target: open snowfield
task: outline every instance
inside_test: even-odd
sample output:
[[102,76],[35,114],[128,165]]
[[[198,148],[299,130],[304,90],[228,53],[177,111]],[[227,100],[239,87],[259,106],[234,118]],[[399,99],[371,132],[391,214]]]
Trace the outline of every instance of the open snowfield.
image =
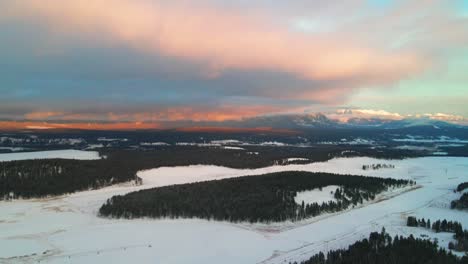
[[0,162],[5,161],[21,160],[38,159],[54,159],[58,158],[63,159],[89,160],[100,159],[99,153],[94,151],[69,150],[52,150],[50,151],[23,152],[17,153],[10,153],[0,154]]
[[[317,252],[344,247],[367,236],[372,231],[380,231],[383,225],[391,235],[425,235],[438,238],[441,246],[446,247],[452,235],[447,233],[436,234],[423,228],[406,228],[406,216],[411,215],[421,218],[456,220],[468,227],[468,212],[449,210],[449,202],[460,195],[452,191],[460,182],[468,181],[468,158],[438,157],[423,158],[400,160],[377,160],[369,158],[346,158],[334,159],[327,162],[299,165],[276,166],[251,170],[242,170],[213,166],[199,165],[148,170],[138,173],[143,179],[143,186],[124,184],[93,191],[87,191],[50,199],[22,200],[10,202],[0,202],[0,263],[107,263],[284,263],[306,259]],[[124,194],[135,190],[166,185],[259,174],[288,170],[318,171],[416,180],[421,188],[382,196],[379,202],[337,214],[325,216],[313,221],[294,224],[285,222],[290,228],[274,232],[248,224],[235,224],[194,219],[162,220],[145,219],[129,220],[102,219],[96,216],[96,212],[105,200],[116,194]],[[394,164],[396,169],[362,171],[362,165],[376,163]]]
[[315,202],[319,204],[326,203],[331,201],[335,201],[334,194],[337,188],[340,188],[340,186],[334,185],[330,185],[325,187],[321,190],[317,189],[306,191],[298,192],[295,198],[295,202],[300,205],[303,201],[306,204],[310,204]]

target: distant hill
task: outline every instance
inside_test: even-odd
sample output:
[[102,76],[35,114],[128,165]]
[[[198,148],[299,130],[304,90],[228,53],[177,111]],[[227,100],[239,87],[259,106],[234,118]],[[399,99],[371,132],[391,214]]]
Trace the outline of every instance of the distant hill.
[[[410,118],[398,120],[393,120],[381,118],[351,118],[345,122],[340,122],[340,121],[328,118],[325,114],[319,113],[315,113],[313,114],[307,114],[275,115],[261,116],[243,119],[239,121],[207,122],[206,125],[213,126],[223,126],[245,128],[266,127],[278,129],[325,129],[366,128],[397,129],[414,128],[435,129],[468,128],[465,126],[427,118]],[[205,123],[198,123],[198,126],[205,125]]]

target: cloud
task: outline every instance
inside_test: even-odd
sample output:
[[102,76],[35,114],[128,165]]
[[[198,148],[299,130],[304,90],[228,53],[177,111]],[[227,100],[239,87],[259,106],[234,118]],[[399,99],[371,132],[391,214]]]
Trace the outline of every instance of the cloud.
[[225,104],[216,106],[211,105],[201,106],[160,107],[123,109],[118,112],[106,112],[107,108],[91,111],[76,110],[72,112],[57,112],[53,111],[31,112],[25,114],[21,117],[15,119],[17,120],[40,121],[72,121],[76,123],[85,121],[108,122],[156,122],[167,121],[171,122],[178,121],[185,121],[189,120],[197,122],[203,121],[214,122],[218,122],[230,120],[238,120],[255,116],[274,113],[280,113],[285,109],[267,105],[247,106]]
[[148,129],[161,129],[160,125],[157,123],[150,123],[128,122],[116,122],[112,123],[94,122],[52,122],[25,121],[24,121],[0,121],[0,127],[4,130],[17,130],[28,129],[35,130],[58,129],[74,129],[97,130],[125,130]]
[[375,47],[371,47],[353,39],[343,37],[339,34],[324,34],[314,35],[291,31],[288,25],[276,24],[267,12],[249,13],[242,10],[226,10],[188,1],[163,1],[97,0],[93,1],[73,0],[68,1],[50,0],[19,0],[10,5],[10,16],[20,19],[31,19],[47,25],[51,31],[61,34],[68,34],[72,32],[93,37],[100,36],[141,51],[179,58],[204,65],[205,78],[215,78],[228,69],[247,71],[255,70],[284,72],[304,79],[315,80],[361,79],[365,83],[375,83],[393,81],[420,71],[426,66],[425,60],[412,53],[390,53]]
[[42,120],[47,119],[53,117],[61,116],[65,113],[61,112],[53,112],[50,111],[46,112],[31,112],[24,115],[25,118],[31,120]]
[[341,108],[334,111],[326,112],[327,117],[342,122],[347,122],[351,119],[357,118],[360,119],[371,119],[375,118],[385,120],[399,120],[417,118],[423,118],[442,121],[452,123],[466,125],[468,124],[468,118],[459,115],[455,115],[443,113],[405,114],[398,113],[394,112],[390,112],[385,110],[365,109],[355,108]]
[[[455,53],[468,45],[467,17],[460,16],[451,1],[434,0],[414,1],[394,0],[385,5],[369,5],[369,0],[329,1],[312,1],[308,0],[264,2],[260,1],[182,0],[167,1],[163,0],[17,0],[0,2],[0,52],[9,65],[0,64],[0,76],[2,80],[0,106],[4,117],[12,116],[34,120],[137,120],[225,120],[279,112],[296,112],[313,104],[322,106],[345,105],[352,94],[363,88],[394,87],[403,80],[419,78],[427,70],[444,71],[447,53]],[[14,106],[1,106],[8,103],[26,105],[28,110],[23,113]]]
[[409,117],[398,113],[391,112],[384,110],[367,109],[351,108],[340,108],[335,111],[327,113],[327,117],[335,120],[339,120],[341,122],[347,122],[351,119],[357,118],[360,119],[371,119],[375,118],[387,120],[400,120]]
[[455,123],[464,124],[468,124],[468,119],[464,117],[459,115],[455,115],[442,113],[437,113],[433,114],[429,113],[427,113],[421,116],[435,120],[450,122]]

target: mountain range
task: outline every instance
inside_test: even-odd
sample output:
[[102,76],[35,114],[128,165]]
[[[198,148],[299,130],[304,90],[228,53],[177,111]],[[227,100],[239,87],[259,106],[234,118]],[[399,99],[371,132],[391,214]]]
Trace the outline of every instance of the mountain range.
[[191,127],[195,126],[200,127],[221,127],[244,128],[258,128],[265,127],[277,129],[297,129],[301,130],[308,129],[335,129],[358,128],[398,129],[421,127],[433,129],[462,128],[468,128],[467,126],[460,125],[438,120],[431,119],[426,117],[414,118],[405,118],[397,120],[373,117],[374,118],[350,118],[345,121],[341,121],[328,117],[322,113],[316,113],[312,114],[296,114],[272,115],[260,116],[233,121],[211,122],[194,122],[190,121],[167,124],[168,126],[183,127]]

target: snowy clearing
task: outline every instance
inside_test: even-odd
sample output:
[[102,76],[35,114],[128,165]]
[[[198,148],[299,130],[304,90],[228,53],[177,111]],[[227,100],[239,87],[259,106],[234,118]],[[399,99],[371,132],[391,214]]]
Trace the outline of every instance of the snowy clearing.
[[228,146],[224,146],[223,149],[234,150],[246,150],[244,148],[238,147]]
[[[427,235],[431,238],[438,238],[440,246],[446,247],[452,236],[447,233],[434,233],[429,230],[406,227],[406,218],[410,215],[422,218],[456,220],[468,227],[467,211],[449,210],[449,202],[460,195],[452,191],[458,184],[468,180],[468,158],[440,157],[421,158],[389,161],[367,158],[341,158],[319,163],[300,165],[275,166],[251,170],[241,170],[215,166],[205,166],[199,165],[157,169],[142,171],[137,175],[143,178],[143,186],[123,184],[98,190],[81,192],[56,198],[0,202],[0,262],[13,263],[107,263],[224,263],[285,263],[302,260],[320,251],[345,247],[354,242],[368,236],[371,231],[379,231],[384,226],[391,235]],[[381,197],[376,203],[300,223],[296,223],[280,232],[271,232],[266,224],[263,229],[253,225],[192,219],[148,219],[120,220],[100,218],[95,214],[104,201],[112,196],[142,189],[173,184],[220,179],[245,175],[254,175],[286,170],[300,170],[399,178],[416,180],[421,188],[406,191],[390,190],[389,194]],[[395,165],[395,169],[362,171],[362,164],[391,163]]]
[[14,152],[26,150],[26,148],[18,147],[0,147],[0,150],[8,150]]
[[287,158],[286,160],[287,162],[302,161],[309,161],[309,159],[305,158]]
[[457,138],[452,138],[444,136],[440,136],[437,138],[422,138],[414,136],[409,135],[408,134],[406,138],[392,139],[393,141],[398,142],[405,142],[424,143],[458,143],[458,144],[462,143],[467,144],[468,140],[461,140]]
[[165,142],[141,142],[140,145],[143,146],[168,146],[171,145]]
[[318,189],[316,189],[309,191],[298,192],[295,198],[295,202],[300,205],[303,201],[306,204],[318,203],[319,204],[326,203],[330,201],[335,201],[334,194],[337,188],[340,188],[340,186],[335,185],[332,185],[324,187],[323,186],[322,190]]
[[52,150],[50,151],[24,152],[18,153],[12,153],[0,154],[0,161],[28,160],[33,159],[58,159],[56,158],[65,159],[88,160],[93,160],[100,159],[99,153],[94,151],[69,150]]

